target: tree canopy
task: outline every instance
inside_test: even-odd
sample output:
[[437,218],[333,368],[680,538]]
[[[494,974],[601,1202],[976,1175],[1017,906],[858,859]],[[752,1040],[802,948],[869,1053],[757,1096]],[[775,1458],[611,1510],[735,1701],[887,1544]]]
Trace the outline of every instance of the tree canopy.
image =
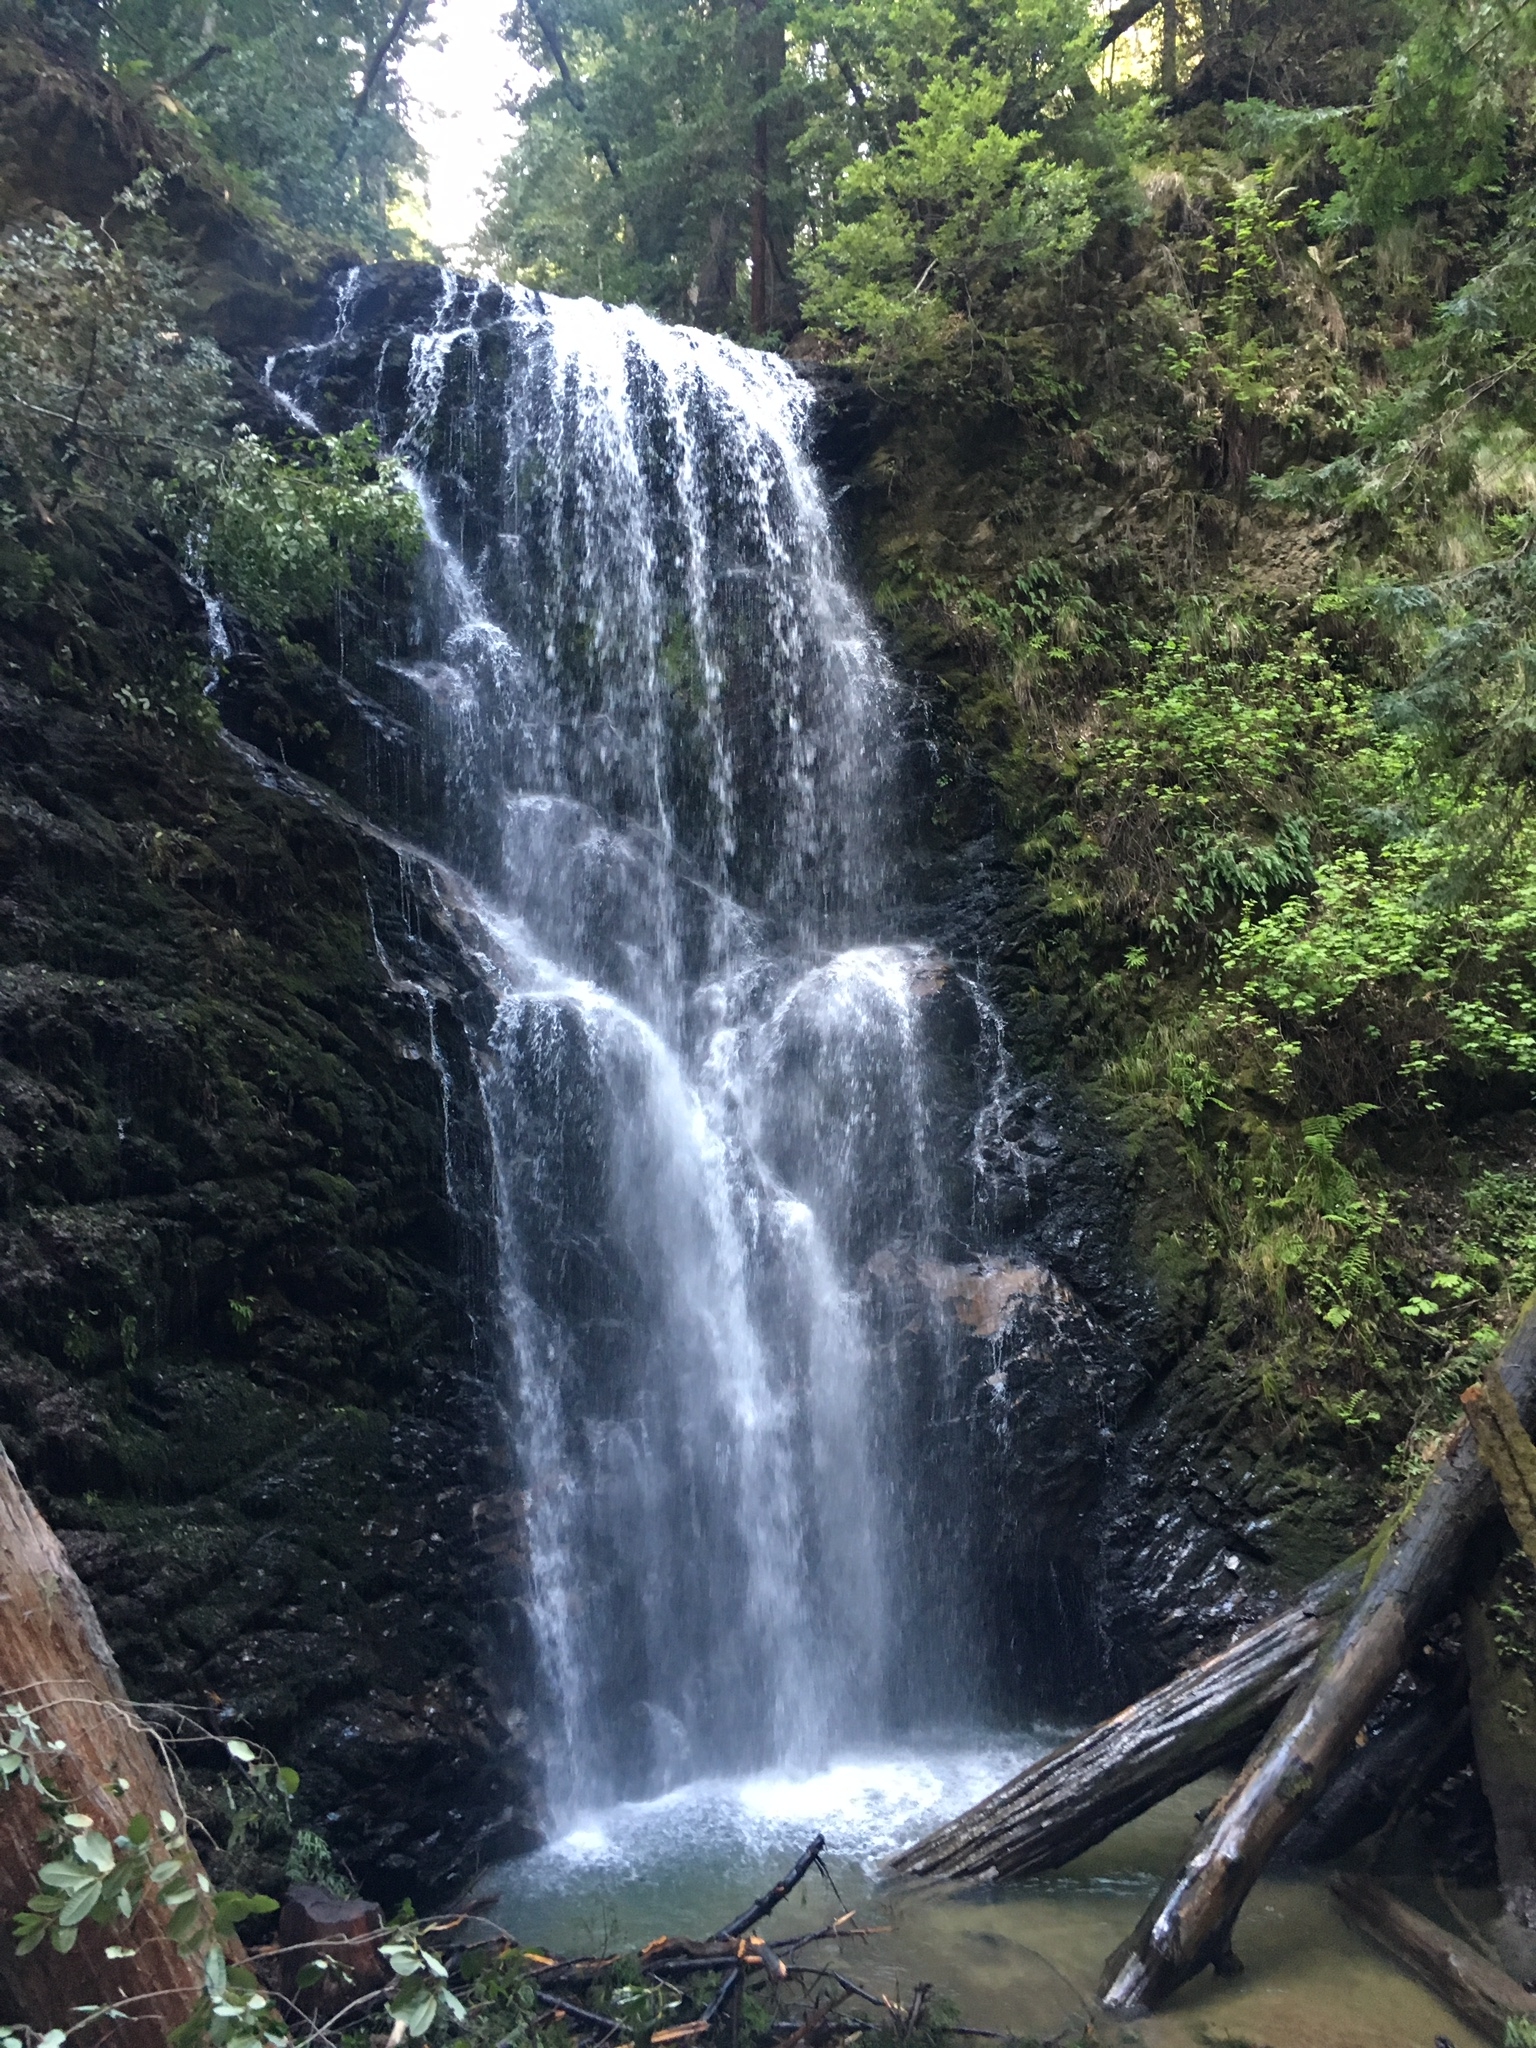
[[419,163],[408,125],[399,62],[408,43],[424,29],[430,0],[33,0],[32,14],[44,29],[110,70],[130,90],[144,94],[162,120],[184,124],[244,187],[245,192],[300,229],[347,242],[368,256],[384,256],[395,250],[394,215],[406,179]]

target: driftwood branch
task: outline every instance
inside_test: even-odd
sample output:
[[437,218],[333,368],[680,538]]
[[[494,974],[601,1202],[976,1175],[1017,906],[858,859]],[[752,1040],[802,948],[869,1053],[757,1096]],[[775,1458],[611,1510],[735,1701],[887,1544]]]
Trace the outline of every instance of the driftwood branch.
[[[1450,1606],[1468,1543],[1495,1508],[1497,1494],[1467,1426],[1431,1471],[1415,1504],[1381,1536],[1363,1588],[1273,1727],[1198,1834],[1182,1869],[1149,1906],[1131,1937],[1106,1965],[1100,1998],[1114,2014],[1131,2014],[1153,2008],[1209,1964],[1221,1966],[1229,1956],[1233,1924],[1252,1886],[1280,1843],[1316,1800],[1364,1722],[1430,1626]],[[1509,1339],[1498,1369],[1521,1417],[1536,1409],[1536,1306],[1531,1306]]]
[[1309,1590],[1295,1607],[1039,1760],[986,1798],[889,1861],[891,1873],[909,1879],[981,1880],[1013,1877],[1059,1867],[1255,1739],[1296,1685],[1331,1625],[1332,1618],[1360,1586],[1364,1556],[1347,1563]]
[[825,1837],[818,1833],[804,1851],[791,1870],[744,1912],[717,1933],[715,1940],[730,1940],[739,1937],[776,1909],[794,1890],[819,1861],[825,1848]]

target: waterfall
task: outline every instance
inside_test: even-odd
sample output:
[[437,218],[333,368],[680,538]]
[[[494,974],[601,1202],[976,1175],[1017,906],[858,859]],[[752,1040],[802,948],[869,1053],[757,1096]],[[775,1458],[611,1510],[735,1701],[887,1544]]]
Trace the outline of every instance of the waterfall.
[[431,729],[441,768],[438,849],[464,881],[456,907],[498,996],[481,1078],[494,1147],[512,1428],[526,1496],[529,1600],[539,1651],[552,1808],[652,1791],[707,1771],[818,1758],[963,1702],[960,1602],[938,1600],[955,1473],[940,1453],[912,1449],[927,1393],[895,1382],[899,1346],[870,1308],[882,1278],[937,1274],[922,1332],[930,1390],[954,1381],[953,1264],[985,1122],[1002,1097],[1000,1038],[976,992],[900,914],[902,836],[892,772],[902,695],[841,563],[826,496],[807,451],[813,393],[781,359],[641,314],[418,269],[351,274],[327,339],[276,359],[268,377],[295,419],[373,417],[419,491],[428,537],[409,646],[394,667]]

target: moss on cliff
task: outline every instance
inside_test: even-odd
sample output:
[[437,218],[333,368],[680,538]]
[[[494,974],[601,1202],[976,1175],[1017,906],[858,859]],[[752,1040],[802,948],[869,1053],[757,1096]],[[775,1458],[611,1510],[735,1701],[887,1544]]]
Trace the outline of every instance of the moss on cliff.
[[[1524,841],[1469,884],[1435,836],[1478,792],[1378,715],[1405,679],[1404,650],[1358,588],[1479,542],[1427,512],[1416,527],[1261,497],[1251,478],[1333,459],[1352,447],[1370,394],[1413,370],[1413,340],[1441,319],[1427,288],[1410,302],[1392,267],[1335,270],[1338,248],[1308,253],[1295,195],[1237,147],[1221,109],[1205,103],[1168,126],[1165,156],[1142,167],[1143,219],[1101,235],[1066,282],[1041,330],[1060,396],[1028,408],[960,402],[889,409],[854,473],[852,532],[881,614],[921,677],[950,751],[934,804],[934,829],[957,845],[989,826],[1011,868],[989,930],[989,955],[1021,1059],[1066,1076],[1116,1134],[1135,1201],[1135,1250],[1159,1303],[1142,1347],[1156,1381],[1122,1431],[1103,1499],[1103,1600],[1124,1652],[1140,1674],[1188,1650],[1267,1584],[1293,1588],[1350,1546],[1419,1469],[1532,1275],[1525,1216],[1536,1156],[1524,1052]],[[1465,248],[1435,273],[1441,293],[1489,258],[1488,224],[1467,221]]]
[[[0,1429],[94,1595],[135,1695],[207,1707],[222,1726],[250,1730],[304,1773],[303,1803],[364,1881],[394,1895],[440,1889],[479,1858],[532,1840],[527,1760],[505,1674],[518,1669],[519,1641],[506,1599],[519,1548],[489,1366],[472,1324],[489,1252],[445,1199],[443,1059],[474,1098],[464,1020],[478,993],[451,943],[423,917],[411,938],[400,923],[407,882],[391,849],[347,814],[240,757],[202,697],[204,619],[166,557],[140,539],[86,522],[48,536],[49,596],[0,632]],[[402,961],[431,985],[435,1026],[392,968]],[[474,1130],[454,1142],[473,1160]]]

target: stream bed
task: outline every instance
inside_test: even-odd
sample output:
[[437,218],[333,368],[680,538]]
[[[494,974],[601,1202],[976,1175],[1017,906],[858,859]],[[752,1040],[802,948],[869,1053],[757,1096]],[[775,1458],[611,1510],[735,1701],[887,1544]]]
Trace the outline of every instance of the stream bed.
[[[783,1936],[825,1925],[848,1908],[887,1932],[825,1952],[868,1989],[905,2000],[915,1982],[930,1981],[958,2007],[963,2024],[1029,2040],[1074,2039],[1094,2013],[1092,1990],[1106,1956],[1131,1930],[1160,1877],[1174,1866],[1201,1809],[1223,1788],[1218,1775],[1198,1780],[1060,1872],[1014,1884],[938,1893],[887,1891],[877,1881],[881,1859],[1043,1752],[1049,1733],[1016,1738],[927,1744],[847,1757],[809,1776],[781,1772],[689,1783],[657,1797],[587,1814],[542,1850],[497,1872],[500,1922],[521,1941],[573,1955],[640,1943],[662,1933],[703,1935],[730,1918],[779,1877],[818,1829],[827,1837],[826,1865],[836,1892],[816,1872],[774,1916],[769,1931]],[[1440,2002],[1347,1926],[1328,1893],[1325,1872],[1265,1878],[1244,1909],[1235,1944],[1245,1971],[1224,1981],[1207,1972],[1158,2015],[1133,2025],[1094,2018],[1096,2040],[1125,2048],[1433,2048],[1438,2038],[1466,2048],[1478,2038]]]

